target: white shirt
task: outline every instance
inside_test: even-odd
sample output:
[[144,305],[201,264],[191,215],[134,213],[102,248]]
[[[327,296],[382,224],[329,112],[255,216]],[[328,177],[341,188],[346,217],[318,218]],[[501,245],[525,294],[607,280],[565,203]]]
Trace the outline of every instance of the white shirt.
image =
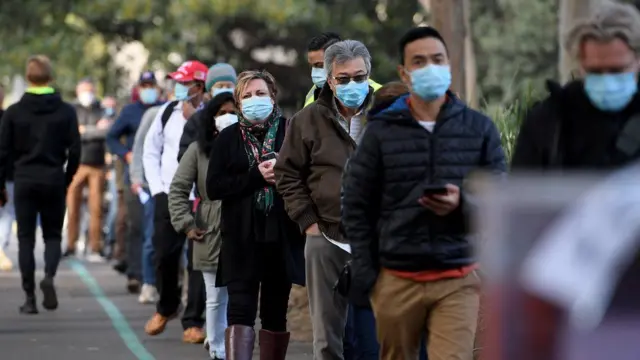
[[164,128],[162,128],[162,115],[170,102],[168,102],[159,109],[152,124],[147,133],[144,141],[143,156],[143,162],[144,172],[152,196],[162,193],[168,194],[171,182],[178,167],[178,162],[177,158],[178,154],[180,141],[186,121],[182,113],[182,102],[180,102],[174,107],[173,111]]
[[428,131],[432,133],[435,126],[435,121],[419,121],[419,124]]

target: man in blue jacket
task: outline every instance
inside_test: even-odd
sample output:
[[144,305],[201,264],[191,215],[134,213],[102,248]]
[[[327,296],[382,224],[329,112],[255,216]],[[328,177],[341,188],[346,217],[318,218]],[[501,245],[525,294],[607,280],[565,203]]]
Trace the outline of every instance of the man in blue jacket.
[[[154,73],[150,71],[146,71],[141,75],[138,86],[139,90],[139,100],[124,107],[107,135],[107,144],[112,153],[125,161],[126,167],[124,173],[125,188],[124,193],[125,202],[129,211],[127,237],[127,275],[128,279],[127,288],[132,293],[138,293],[140,290],[142,274],[142,253],[144,210],[143,206],[138,195],[139,189],[131,186],[128,169],[133,157],[132,152],[134,139],[143,115],[148,108],[159,105],[160,91],[158,87]],[[143,286],[142,292],[154,292],[149,286]],[[123,137],[127,138],[124,144],[120,141]]]

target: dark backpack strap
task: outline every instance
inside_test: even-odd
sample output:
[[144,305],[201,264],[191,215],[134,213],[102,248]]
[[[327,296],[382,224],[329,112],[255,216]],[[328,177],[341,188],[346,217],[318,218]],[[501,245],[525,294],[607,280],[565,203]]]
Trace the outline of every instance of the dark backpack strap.
[[169,104],[165,109],[162,114],[161,119],[162,128],[164,131],[164,129],[172,114],[174,109],[180,101],[173,101],[169,103]]

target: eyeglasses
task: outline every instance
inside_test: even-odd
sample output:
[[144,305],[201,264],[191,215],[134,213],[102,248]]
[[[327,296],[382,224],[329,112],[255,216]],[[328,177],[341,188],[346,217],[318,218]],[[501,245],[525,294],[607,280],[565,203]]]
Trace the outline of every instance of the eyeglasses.
[[352,77],[344,76],[337,77],[333,77],[337,84],[341,85],[345,85],[349,83],[352,80],[357,83],[361,83],[367,80],[369,75],[368,74],[365,74],[361,75],[357,75]]

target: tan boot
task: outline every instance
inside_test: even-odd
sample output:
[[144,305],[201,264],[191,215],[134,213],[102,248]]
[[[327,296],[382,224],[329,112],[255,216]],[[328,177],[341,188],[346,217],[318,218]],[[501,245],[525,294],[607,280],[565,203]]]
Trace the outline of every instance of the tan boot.
[[183,333],[183,342],[193,344],[199,344],[203,343],[206,337],[203,330],[201,328],[195,327],[194,327],[186,329]]
[[154,336],[160,334],[165,330],[166,326],[170,319],[170,317],[166,317],[156,312],[148,321],[145,326],[145,332],[149,335]]
[[232,325],[225,330],[225,344],[226,360],[251,360],[252,358],[255,339],[255,333],[252,327],[240,325]]
[[259,332],[260,360],[285,360],[290,338],[290,332],[274,332],[261,329]]

